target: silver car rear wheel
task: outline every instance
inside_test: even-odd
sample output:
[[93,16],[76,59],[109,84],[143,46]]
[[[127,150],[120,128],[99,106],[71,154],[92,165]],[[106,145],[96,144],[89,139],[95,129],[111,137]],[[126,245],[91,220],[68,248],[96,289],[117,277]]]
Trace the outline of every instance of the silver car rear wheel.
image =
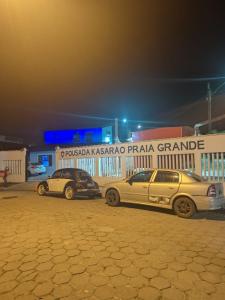
[[179,198],[175,200],[174,206],[174,210],[175,212],[179,217],[188,218],[192,217],[196,212],[196,208],[194,202],[190,199],[187,197],[179,197]]

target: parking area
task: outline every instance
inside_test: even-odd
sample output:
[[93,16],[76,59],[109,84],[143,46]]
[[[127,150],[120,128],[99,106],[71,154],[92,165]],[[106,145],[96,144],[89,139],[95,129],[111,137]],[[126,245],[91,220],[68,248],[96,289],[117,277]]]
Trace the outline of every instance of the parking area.
[[179,218],[169,211],[147,208],[142,206],[126,205],[116,208],[106,206],[103,199],[88,200],[80,199],[69,201],[59,197],[40,197],[31,191],[8,191],[2,190],[0,196],[0,299],[46,299],[89,299],[93,300],[102,299],[135,299],[140,300],[159,299],[224,300],[225,290],[225,216],[223,211],[199,214],[193,219],[188,220]]

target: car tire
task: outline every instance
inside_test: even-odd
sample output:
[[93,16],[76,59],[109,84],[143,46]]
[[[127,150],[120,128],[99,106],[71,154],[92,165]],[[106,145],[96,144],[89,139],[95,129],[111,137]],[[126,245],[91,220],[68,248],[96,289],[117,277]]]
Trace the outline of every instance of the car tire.
[[69,185],[65,187],[64,195],[67,200],[72,200],[74,197],[75,193],[73,187],[70,185]]
[[41,183],[41,184],[38,185],[37,191],[39,196],[44,196],[45,195],[47,190],[46,185]]
[[118,192],[114,189],[109,189],[106,193],[106,203],[111,206],[119,206],[120,204],[120,197]]
[[191,218],[196,212],[196,207],[194,203],[190,198],[186,197],[180,197],[176,199],[173,206],[174,211],[179,217],[186,218]]

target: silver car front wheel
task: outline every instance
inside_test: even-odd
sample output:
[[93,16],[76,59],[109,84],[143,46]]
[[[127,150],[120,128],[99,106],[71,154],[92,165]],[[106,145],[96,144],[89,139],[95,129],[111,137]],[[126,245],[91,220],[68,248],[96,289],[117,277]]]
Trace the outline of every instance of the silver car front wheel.
[[111,206],[119,206],[120,202],[120,197],[118,192],[114,189],[109,189],[106,194],[106,203]]

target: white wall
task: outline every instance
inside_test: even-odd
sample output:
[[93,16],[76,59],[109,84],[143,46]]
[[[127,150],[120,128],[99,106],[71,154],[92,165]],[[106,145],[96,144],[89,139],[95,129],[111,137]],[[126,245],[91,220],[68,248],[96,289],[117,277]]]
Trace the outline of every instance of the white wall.
[[[8,182],[25,182],[26,178],[25,174],[26,172],[26,149],[21,149],[23,150],[4,151],[0,151],[0,170],[4,170],[6,166],[7,168],[8,166],[10,174],[7,179]],[[1,177],[0,181],[3,181]]]

